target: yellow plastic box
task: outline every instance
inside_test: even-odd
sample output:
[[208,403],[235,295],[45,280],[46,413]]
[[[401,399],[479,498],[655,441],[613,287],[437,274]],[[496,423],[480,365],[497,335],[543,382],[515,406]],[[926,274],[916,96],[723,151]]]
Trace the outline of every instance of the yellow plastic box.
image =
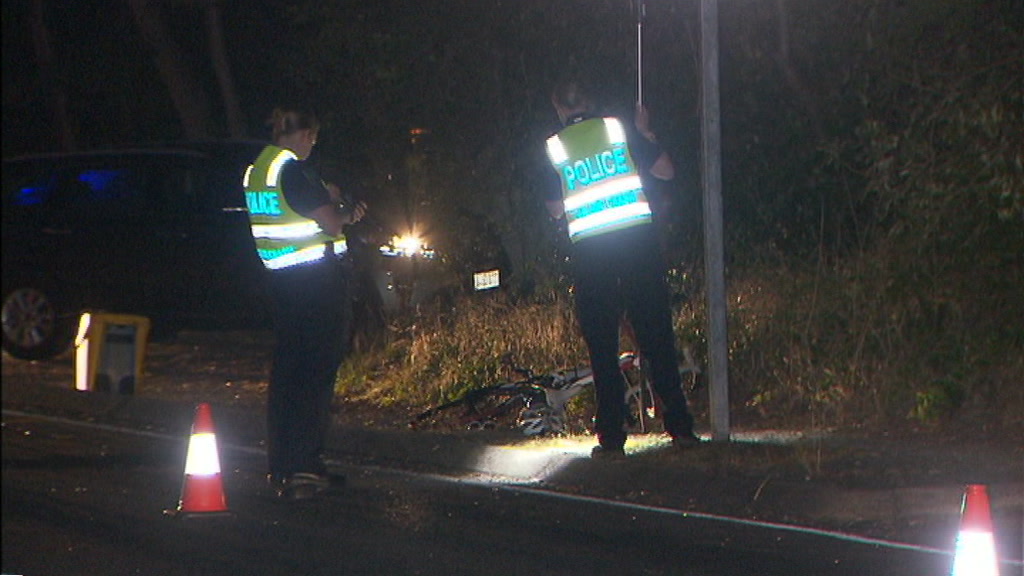
[[149,318],[134,315],[86,312],[81,316],[75,341],[76,355],[75,388],[82,391],[92,391],[122,394],[133,394],[136,386],[141,379],[143,362],[150,326]]

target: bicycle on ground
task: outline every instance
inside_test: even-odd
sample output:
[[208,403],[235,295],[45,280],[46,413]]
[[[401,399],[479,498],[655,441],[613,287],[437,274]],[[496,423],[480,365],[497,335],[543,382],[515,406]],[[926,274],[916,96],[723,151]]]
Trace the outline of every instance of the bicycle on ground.
[[[417,415],[409,425],[414,428],[428,426],[473,429],[495,429],[503,424],[518,429],[526,436],[554,435],[565,432],[568,427],[568,410],[572,399],[593,384],[593,373],[590,367],[581,367],[537,374],[528,368],[510,365],[510,369],[519,376],[517,380],[471,389],[455,399],[430,408]],[[642,433],[653,431],[658,419],[660,407],[638,353],[627,350],[619,355],[619,368],[626,382],[625,404],[628,426]],[[689,347],[683,347],[684,362],[679,367],[685,393],[692,394],[703,386],[702,373]]]

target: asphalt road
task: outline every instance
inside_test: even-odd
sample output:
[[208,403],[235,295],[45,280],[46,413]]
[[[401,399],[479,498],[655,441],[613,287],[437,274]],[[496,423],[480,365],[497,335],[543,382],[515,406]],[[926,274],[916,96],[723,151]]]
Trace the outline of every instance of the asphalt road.
[[222,475],[232,518],[173,519],[161,512],[178,504],[187,438],[106,424],[5,413],[2,431],[3,573],[28,575],[97,574],[109,575],[370,574],[450,574],[782,575],[947,574],[949,556],[797,532],[691,516],[623,502],[445,476],[336,461],[336,466],[349,479],[345,488],[316,502],[284,504],[273,497],[263,482],[264,454],[254,443],[222,445]]

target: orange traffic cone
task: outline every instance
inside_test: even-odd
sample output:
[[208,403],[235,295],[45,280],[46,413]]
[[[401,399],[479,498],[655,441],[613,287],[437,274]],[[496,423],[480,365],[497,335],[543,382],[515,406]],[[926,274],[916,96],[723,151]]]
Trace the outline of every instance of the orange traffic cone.
[[189,442],[185,465],[183,485],[178,506],[176,510],[165,510],[166,514],[177,517],[223,516],[232,514],[228,511],[222,482],[219,457],[210,404],[202,403],[197,408]]
[[960,527],[956,542],[951,576],[998,576],[998,566],[988,492],[985,485],[973,484],[966,486],[962,506]]

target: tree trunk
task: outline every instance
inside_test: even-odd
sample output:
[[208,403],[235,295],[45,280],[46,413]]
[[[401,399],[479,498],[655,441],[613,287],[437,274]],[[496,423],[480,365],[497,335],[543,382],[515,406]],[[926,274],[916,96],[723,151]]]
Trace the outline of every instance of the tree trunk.
[[235,89],[228,59],[226,54],[223,31],[221,24],[221,13],[218,0],[208,0],[205,4],[207,34],[212,63],[220,90],[226,117],[229,135],[234,138],[241,138],[246,136],[246,131],[244,119]]
[[40,71],[38,81],[42,86],[42,91],[47,95],[53,115],[53,128],[60,151],[70,151],[76,148],[76,130],[68,110],[68,97],[60,74],[56,71],[49,31],[45,22],[45,10],[43,0],[32,0],[31,25],[34,50]]
[[148,0],[128,0],[129,4],[142,37],[155,51],[155,61],[160,75],[169,92],[182,124],[186,139],[203,139],[210,136],[210,108],[208,99],[199,82],[192,73],[184,55],[167,33],[159,5],[155,5]]
[[785,0],[776,0],[775,4],[777,20],[778,44],[775,60],[782,72],[787,84],[807,113],[813,131],[819,142],[824,138],[824,131],[821,125],[821,116],[816,95],[809,89],[792,61],[790,47],[790,37],[789,12]]

